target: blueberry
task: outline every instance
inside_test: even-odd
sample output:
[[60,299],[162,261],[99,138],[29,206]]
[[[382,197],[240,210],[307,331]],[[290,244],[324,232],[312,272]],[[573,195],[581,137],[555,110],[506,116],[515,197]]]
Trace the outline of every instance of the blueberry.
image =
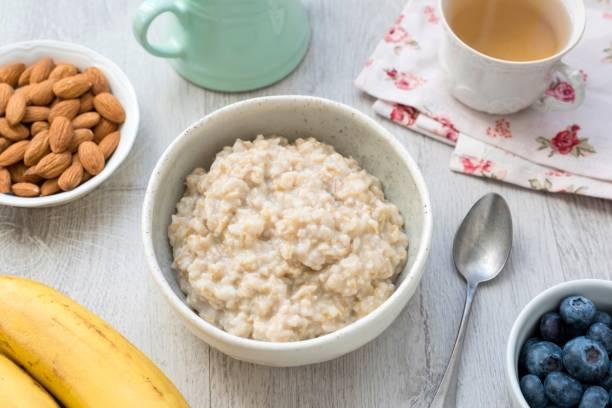
[[553,343],[545,341],[541,341],[532,345],[527,349],[526,365],[527,371],[532,374],[542,377],[553,371],[560,371],[562,367],[563,352],[560,347]]
[[608,371],[606,375],[603,379],[599,384],[602,387],[609,391],[612,391],[612,362],[611,360],[608,367]]
[[601,387],[597,386],[592,386],[587,388],[582,397],[580,401],[579,408],[604,408],[608,407],[610,397],[607,391]]
[[592,340],[585,337],[577,337],[566,344],[563,350],[563,363],[568,373],[577,380],[590,383],[597,383],[603,379],[607,374],[609,366],[609,360],[608,355],[601,343]]
[[602,323],[612,328],[612,317],[607,313],[602,311],[598,311],[595,315],[593,323],[597,322]]
[[544,384],[546,395],[552,402],[560,407],[573,407],[579,403],[583,393],[583,387],[578,381],[564,373],[560,372],[552,372],[546,378]]
[[539,327],[541,336],[544,340],[553,342],[558,344],[563,342],[563,325],[561,320],[561,316],[557,313],[553,312],[548,312],[541,317]]
[[594,303],[590,300],[582,296],[571,296],[566,298],[561,302],[560,309],[560,315],[566,325],[577,329],[587,329],[592,323],[597,311]]
[[606,325],[602,323],[595,323],[590,326],[587,332],[586,337],[595,341],[599,341],[604,347],[608,353],[612,353],[612,329]]
[[520,381],[520,388],[524,397],[528,404],[532,408],[543,408],[547,406],[548,400],[545,393],[543,384],[539,377],[529,374],[522,377]]
[[536,338],[528,338],[523,345],[519,354],[518,365],[520,369],[526,369],[527,350],[533,345],[541,341],[540,339]]

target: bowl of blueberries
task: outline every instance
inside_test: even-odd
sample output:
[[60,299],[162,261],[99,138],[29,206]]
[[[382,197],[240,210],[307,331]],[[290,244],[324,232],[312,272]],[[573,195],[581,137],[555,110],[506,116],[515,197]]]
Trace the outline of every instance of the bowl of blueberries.
[[516,407],[529,408],[575,407],[580,408],[612,408],[612,281],[587,279],[562,283],[543,292],[526,305],[519,315],[512,328],[508,341],[506,357],[506,371],[510,386],[510,392]]

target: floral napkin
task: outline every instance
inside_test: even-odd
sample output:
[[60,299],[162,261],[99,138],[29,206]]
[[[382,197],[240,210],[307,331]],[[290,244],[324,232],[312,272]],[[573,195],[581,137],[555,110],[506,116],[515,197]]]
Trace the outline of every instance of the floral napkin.
[[[612,199],[612,3],[602,0],[587,0],[587,28],[580,44],[564,58],[564,62],[580,70],[587,83],[585,101],[578,109],[566,112],[544,112],[528,109],[515,114],[502,116],[477,112],[456,101],[446,90],[442,69],[438,67],[437,52],[442,29],[437,11],[432,0],[411,0],[380,43],[355,82],[356,86],[378,99],[373,108],[379,114],[403,126],[454,146],[450,166],[453,171],[478,176],[491,178],[537,190],[580,194]],[[557,78],[552,81],[545,97],[568,101],[574,100],[574,91],[569,83]]]

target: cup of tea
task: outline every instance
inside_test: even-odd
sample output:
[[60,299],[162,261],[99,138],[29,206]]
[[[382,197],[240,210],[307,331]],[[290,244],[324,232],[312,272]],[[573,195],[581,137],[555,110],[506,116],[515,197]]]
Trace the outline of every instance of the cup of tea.
[[[586,18],[583,0],[439,0],[444,30],[439,56],[441,66],[446,75],[451,94],[457,99],[471,108],[493,114],[509,114],[531,106],[543,111],[576,109],[582,102],[585,94],[585,84],[582,73],[560,61],[580,40],[584,31]],[[566,92],[561,99],[550,90],[559,87]]]

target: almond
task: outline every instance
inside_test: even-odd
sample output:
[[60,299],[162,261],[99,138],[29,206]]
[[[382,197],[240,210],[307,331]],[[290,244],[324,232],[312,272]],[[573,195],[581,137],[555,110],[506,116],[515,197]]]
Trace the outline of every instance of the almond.
[[59,102],[53,106],[51,108],[48,119],[49,123],[53,123],[54,119],[58,117],[64,117],[70,120],[74,119],[78,113],[80,105],[80,101],[77,99],[67,99]]
[[71,165],[72,154],[68,152],[58,153],[51,152],[42,158],[33,169],[36,174],[46,179],[51,179],[59,176],[67,168]]
[[102,139],[98,144],[99,148],[103,154],[106,161],[110,156],[111,156],[116,149],[119,143],[120,139],[120,131],[116,131],[109,134]]
[[52,152],[56,153],[60,153],[68,150],[72,140],[74,131],[70,119],[61,116],[54,119],[49,128],[49,144]]
[[77,98],[87,92],[91,87],[92,83],[87,75],[83,74],[73,76],[64,78],[55,83],[53,87],[53,92],[59,97],[66,99]]
[[37,121],[31,124],[31,135],[34,136],[44,130],[48,130],[49,128],[49,123],[46,121]]
[[2,153],[11,143],[9,140],[3,137],[0,137],[0,153]]
[[60,191],[61,190],[58,185],[58,178],[55,178],[47,180],[41,185],[40,190],[40,195],[42,196],[46,196],[54,194]]
[[0,83],[0,115],[4,115],[8,103],[10,99],[14,92],[13,88],[8,84],[4,83]]
[[120,124],[125,121],[125,112],[121,104],[114,96],[107,92],[103,92],[95,96],[93,101],[95,110],[102,116],[108,120],[112,122]]
[[26,100],[26,104],[29,104],[30,93],[34,86],[35,85],[25,85],[25,86],[15,89],[14,94],[21,94],[24,98]]
[[13,184],[16,183],[27,182],[25,175],[25,174],[28,169],[22,162],[18,162],[8,167],[9,172],[11,177],[11,181]]
[[0,118],[0,135],[12,141],[20,141],[25,139],[29,137],[29,129],[21,124],[14,126],[10,126],[6,118]]
[[50,110],[48,107],[42,106],[29,106],[25,108],[25,113],[21,121],[21,122],[25,123],[29,123],[42,121],[46,121],[48,118]]
[[32,69],[32,66],[29,66],[22,72],[18,79],[18,85],[19,87],[27,85],[30,83],[30,77]]
[[104,137],[118,129],[118,125],[104,118],[102,118],[98,124],[94,129],[94,140],[99,143]]
[[92,141],[94,138],[94,133],[89,129],[82,128],[84,129],[75,129],[69,150],[73,153],[77,151],[80,144],[86,141]]
[[54,61],[50,58],[46,57],[41,59],[34,64],[33,64],[29,83],[32,84],[38,83],[48,79],[50,73],[54,67]]
[[12,144],[5,150],[0,154],[0,167],[7,167],[20,161],[23,159],[26,149],[30,142],[26,140],[24,140]]
[[11,126],[13,126],[20,123],[25,113],[26,104],[26,100],[22,93],[14,93],[9,100],[6,107],[6,111],[5,115],[8,122]]
[[0,168],[0,193],[7,193],[11,191],[11,179],[10,172],[5,168]]
[[110,93],[110,86],[108,81],[105,75],[101,71],[101,70],[96,67],[89,67],[84,72],[90,79],[92,83],[92,91],[94,95],[98,95],[98,94],[106,92],[106,93]]
[[101,172],[104,167],[105,163],[104,156],[98,147],[95,143],[90,141],[87,141],[80,144],[78,151],[79,159],[85,170],[90,174],[95,176]]
[[94,96],[91,92],[87,92],[80,97],[80,101],[81,107],[80,105],[79,113],[84,113],[93,110],[93,100]]
[[79,160],[73,160],[72,164],[62,173],[58,180],[58,185],[62,191],[69,191],[77,187],[81,183],[84,171],[82,165]]
[[23,174],[24,183],[25,182],[38,184],[44,179],[35,172],[35,167],[29,167]]
[[40,188],[36,184],[24,182],[22,183],[13,184],[11,188],[14,194],[21,197],[34,197],[40,195]]
[[79,115],[74,119],[73,118],[72,124],[75,129],[86,128],[91,128],[97,125],[101,119],[100,115],[96,112],[87,112]]
[[53,88],[58,79],[49,79],[33,85],[32,86],[28,93],[29,101],[34,105],[48,105],[54,100],[55,96]]
[[57,79],[57,80],[72,76],[77,75],[79,71],[74,65],[65,63],[58,63],[52,71],[50,72],[49,77],[51,79]]
[[23,160],[26,166],[33,166],[37,164],[40,159],[50,153],[49,140],[49,134],[48,130],[43,130],[37,134],[31,139],[30,143],[25,151]]
[[10,85],[14,88],[17,86],[19,78],[26,68],[25,64],[19,63],[14,63],[10,64],[7,64],[0,66],[0,83],[6,83]]

